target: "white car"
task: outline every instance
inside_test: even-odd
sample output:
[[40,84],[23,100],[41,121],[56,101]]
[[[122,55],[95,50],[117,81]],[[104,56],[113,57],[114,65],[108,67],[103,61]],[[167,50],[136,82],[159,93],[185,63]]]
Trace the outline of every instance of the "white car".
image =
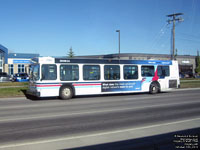
[[9,82],[10,80],[10,76],[5,72],[0,72],[0,82]]

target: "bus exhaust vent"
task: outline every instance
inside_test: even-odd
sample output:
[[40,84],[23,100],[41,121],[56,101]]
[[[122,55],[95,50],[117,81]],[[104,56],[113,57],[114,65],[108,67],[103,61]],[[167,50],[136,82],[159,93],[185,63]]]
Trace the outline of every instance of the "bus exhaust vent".
[[169,88],[177,88],[177,80],[169,80]]

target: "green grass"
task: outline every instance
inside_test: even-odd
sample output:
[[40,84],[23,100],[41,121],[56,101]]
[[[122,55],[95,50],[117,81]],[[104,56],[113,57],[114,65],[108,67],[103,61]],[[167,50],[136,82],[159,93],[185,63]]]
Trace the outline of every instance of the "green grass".
[[26,93],[27,87],[10,87],[8,88],[0,88],[0,95],[1,99],[3,97],[15,97],[24,96],[25,91]]
[[185,81],[187,80],[181,80],[180,83],[180,87],[183,88],[200,88],[200,80],[194,80],[196,81],[191,80]]
[[182,78],[180,79],[181,81],[188,80],[199,80],[200,82],[200,78]]
[[28,86],[28,82],[0,82],[0,87],[11,86]]

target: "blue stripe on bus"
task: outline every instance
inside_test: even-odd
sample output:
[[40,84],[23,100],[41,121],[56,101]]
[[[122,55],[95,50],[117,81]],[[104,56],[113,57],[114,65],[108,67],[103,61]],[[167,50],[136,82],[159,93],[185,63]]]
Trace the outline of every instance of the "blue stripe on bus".
[[170,60],[119,60],[121,61],[117,60],[113,60],[97,59],[75,59],[55,58],[55,63],[66,63],[64,64],[73,63],[82,64],[86,63],[101,64],[138,64],[145,65],[143,64],[150,65],[172,65],[172,61]]

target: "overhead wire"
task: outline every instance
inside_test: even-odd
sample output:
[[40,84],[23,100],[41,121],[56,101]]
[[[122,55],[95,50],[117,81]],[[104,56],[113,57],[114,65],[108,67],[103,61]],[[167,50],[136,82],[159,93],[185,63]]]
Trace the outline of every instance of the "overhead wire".
[[167,23],[163,25],[163,26],[155,36],[151,46],[151,50],[152,49],[159,43],[161,38],[165,35],[166,32],[169,27],[167,26],[170,24]]

